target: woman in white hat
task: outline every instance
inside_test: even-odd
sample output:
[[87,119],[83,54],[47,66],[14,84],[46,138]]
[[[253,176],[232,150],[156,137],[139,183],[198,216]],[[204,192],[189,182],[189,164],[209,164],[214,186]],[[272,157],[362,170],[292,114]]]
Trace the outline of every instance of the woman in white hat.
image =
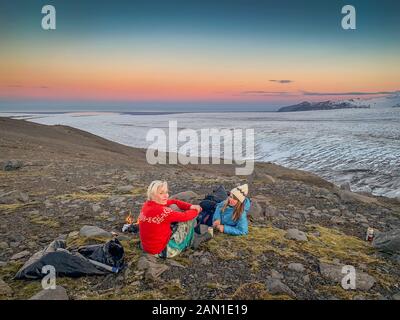
[[248,185],[244,183],[244,185],[236,187],[231,190],[228,198],[218,204],[214,213],[213,218],[213,226],[218,230],[223,233],[234,235],[244,235],[248,234],[248,228],[247,213],[250,208],[251,200],[247,197],[248,191]]

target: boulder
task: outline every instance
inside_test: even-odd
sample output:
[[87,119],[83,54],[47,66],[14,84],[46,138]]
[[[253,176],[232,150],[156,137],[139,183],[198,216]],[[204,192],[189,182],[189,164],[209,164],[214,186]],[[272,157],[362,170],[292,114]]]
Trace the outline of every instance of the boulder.
[[308,239],[305,233],[306,232],[300,231],[297,229],[288,229],[286,235],[285,233],[285,238],[292,240],[299,241],[308,241]]
[[14,255],[9,259],[11,260],[18,260],[26,257],[30,255],[30,252],[25,250],[25,251],[20,252]]
[[279,294],[285,294],[290,296],[291,297],[295,298],[297,296],[296,295],[288,286],[283,283],[278,279],[274,278],[268,278],[266,282],[267,291],[274,295]]
[[46,289],[42,290],[30,298],[29,300],[69,300],[67,293],[65,288],[61,286],[56,286],[56,288],[54,289]]
[[340,188],[341,190],[350,191],[351,191],[351,186],[349,182],[346,182],[342,184],[341,183]]
[[361,202],[367,204],[375,204],[379,205],[380,204],[378,200],[375,198],[364,195],[359,194],[352,192],[344,190],[339,190],[338,195],[341,200],[345,202]]
[[9,160],[2,164],[2,169],[5,171],[10,171],[17,170],[23,167],[23,162],[19,160]]
[[392,254],[395,253],[400,253],[400,229],[396,229],[388,232],[381,232],[377,234],[376,235],[372,243],[373,246],[380,251]]
[[82,227],[79,232],[79,236],[89,238],[112,238],[112,234],[96,226],[90,226],[86,225]]
[[254,199],[251,200],[251,205],[249,210],[247,214],[252,220],[256,220],[260,218],[261,218],[262,214],[262,208],[258,202]]
[[[338,265],[323,263],[319,263],[319,267],[321,275],[330,280],[336,282],[341,285],[342,281],[346,274],[342,272],[344,265]],[[356,270],[355,274],[356,276],[355,283],[356,287],[355,290],[367,291],[371,289],[375,283],[375,278],[371,276],[366,273]]]
[[175,199],[190,203],[194,203],[199,201],[201,197],[196,193],[192,191],[183,191],[185,192],[181,192],[170,197],[170,199]]
[[154,281],[158,280],[162,273],[169,269],[169,267],[168,266],[164,264],[158,263],[157,259],[158,258],[153,255],[148,254],[144,253],[140,258],[137,265],[137,269],[145,272],[145,279],[148,280]]

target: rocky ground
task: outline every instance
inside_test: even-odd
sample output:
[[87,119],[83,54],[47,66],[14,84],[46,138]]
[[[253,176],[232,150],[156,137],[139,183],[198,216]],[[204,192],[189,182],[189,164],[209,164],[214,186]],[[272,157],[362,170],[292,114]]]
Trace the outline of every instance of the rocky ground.
[[[399,299],[399,256],[390,256],[377,251],[365,238],[367,226],[382,232],[399,228],[400,204],[397,200],[354,193],[334,185],[306,172],[291,170],[269,163],[257,163],[254,174],[248,177],[234,176],[232,167],[223,165],[195,166],[149,166],[145,160],[145,151],[119,145],[78,130],[61,126],[44,126],[23,121],[0,118],[0,256],[0,299],[27,299],[41,291],[41,281],[13,280],[14,275],[28,258],[57,238],[65,238],[70,248],[106,240],[94,236],[84,237],[79,232],[84,225],[97,226],[109,232],[116,231],[125,248],[127,266],[120,274],[77,278],[57,278],[57,285],[64,287],[53,292],[75,299],[353,299]],[[178,257],[165,262],[152,260],[142,256],[137,235],[120,233],[126,217],[130,213],[137,217],[145,197],[147,185],[154,179],[168,180],[171,194],[192,191],[177,196],[196,204],[217,185],[222,184],[228,189],[243,183],[248,183],[253,204],[251,211],[249,236],[235,237],[219,234],[196,250],[188,250]],[[345,291],[340,282],[344,276],[341,272],[344,265],[354,266],[357,273],[357,289]]]

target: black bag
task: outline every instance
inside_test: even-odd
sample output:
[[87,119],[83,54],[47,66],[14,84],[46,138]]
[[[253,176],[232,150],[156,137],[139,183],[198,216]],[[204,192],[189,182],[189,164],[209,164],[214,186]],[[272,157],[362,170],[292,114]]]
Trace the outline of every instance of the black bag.
[[211,226],[212,224],[213,217],[217,204],[227,199],[228,195],[223,185],[220,185],[214,189],[212,194],[207,195],[204,200],[201,201],[199,205],[202,207],[202,211],[198,217],[198,223],[195,230],[198,233],[200,233],[199,228],[200,224]]
[[40,279],[47,275],[42,273],[42,268],[47,265],[55,267],[56,276],[63,277],[77,277],[91,275],[102,275],[110,273],[103,269],[97,267],[87,259],[90,259],[112,266],[122,267],[124,262],[124,254],[123,247],[116,238],[104,244],[81,247],[77,250],[81,252],[71,252],[66,249],[66,242],[63,240],[56,240],[43,250],[34,254],[17,273],[14,279]]

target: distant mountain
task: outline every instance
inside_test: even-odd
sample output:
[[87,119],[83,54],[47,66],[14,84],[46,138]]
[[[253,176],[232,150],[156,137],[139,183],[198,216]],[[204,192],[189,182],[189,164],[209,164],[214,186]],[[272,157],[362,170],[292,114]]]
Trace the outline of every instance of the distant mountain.
[[277,111],[280,112],[307,111],[314,110],[329,110],[338,109],[361,108],[383,108],[400,107],[400,93],[394,93],[394,94],[379,96],[370,98],[354,98],[346,100],[341,100],[333,101],[331,100],[319,102],[311,102],[305,101],[298,104],[282,107]]
[[312,102],[305,101],[298,104],[293,105],[280,108],[277,112],[289,112],[301,111],[324,110],[344,109],[357,108],[370,108],[370,105],[364,104],[360,104],[352,102],[351,100],[344,101],[332,101]]

